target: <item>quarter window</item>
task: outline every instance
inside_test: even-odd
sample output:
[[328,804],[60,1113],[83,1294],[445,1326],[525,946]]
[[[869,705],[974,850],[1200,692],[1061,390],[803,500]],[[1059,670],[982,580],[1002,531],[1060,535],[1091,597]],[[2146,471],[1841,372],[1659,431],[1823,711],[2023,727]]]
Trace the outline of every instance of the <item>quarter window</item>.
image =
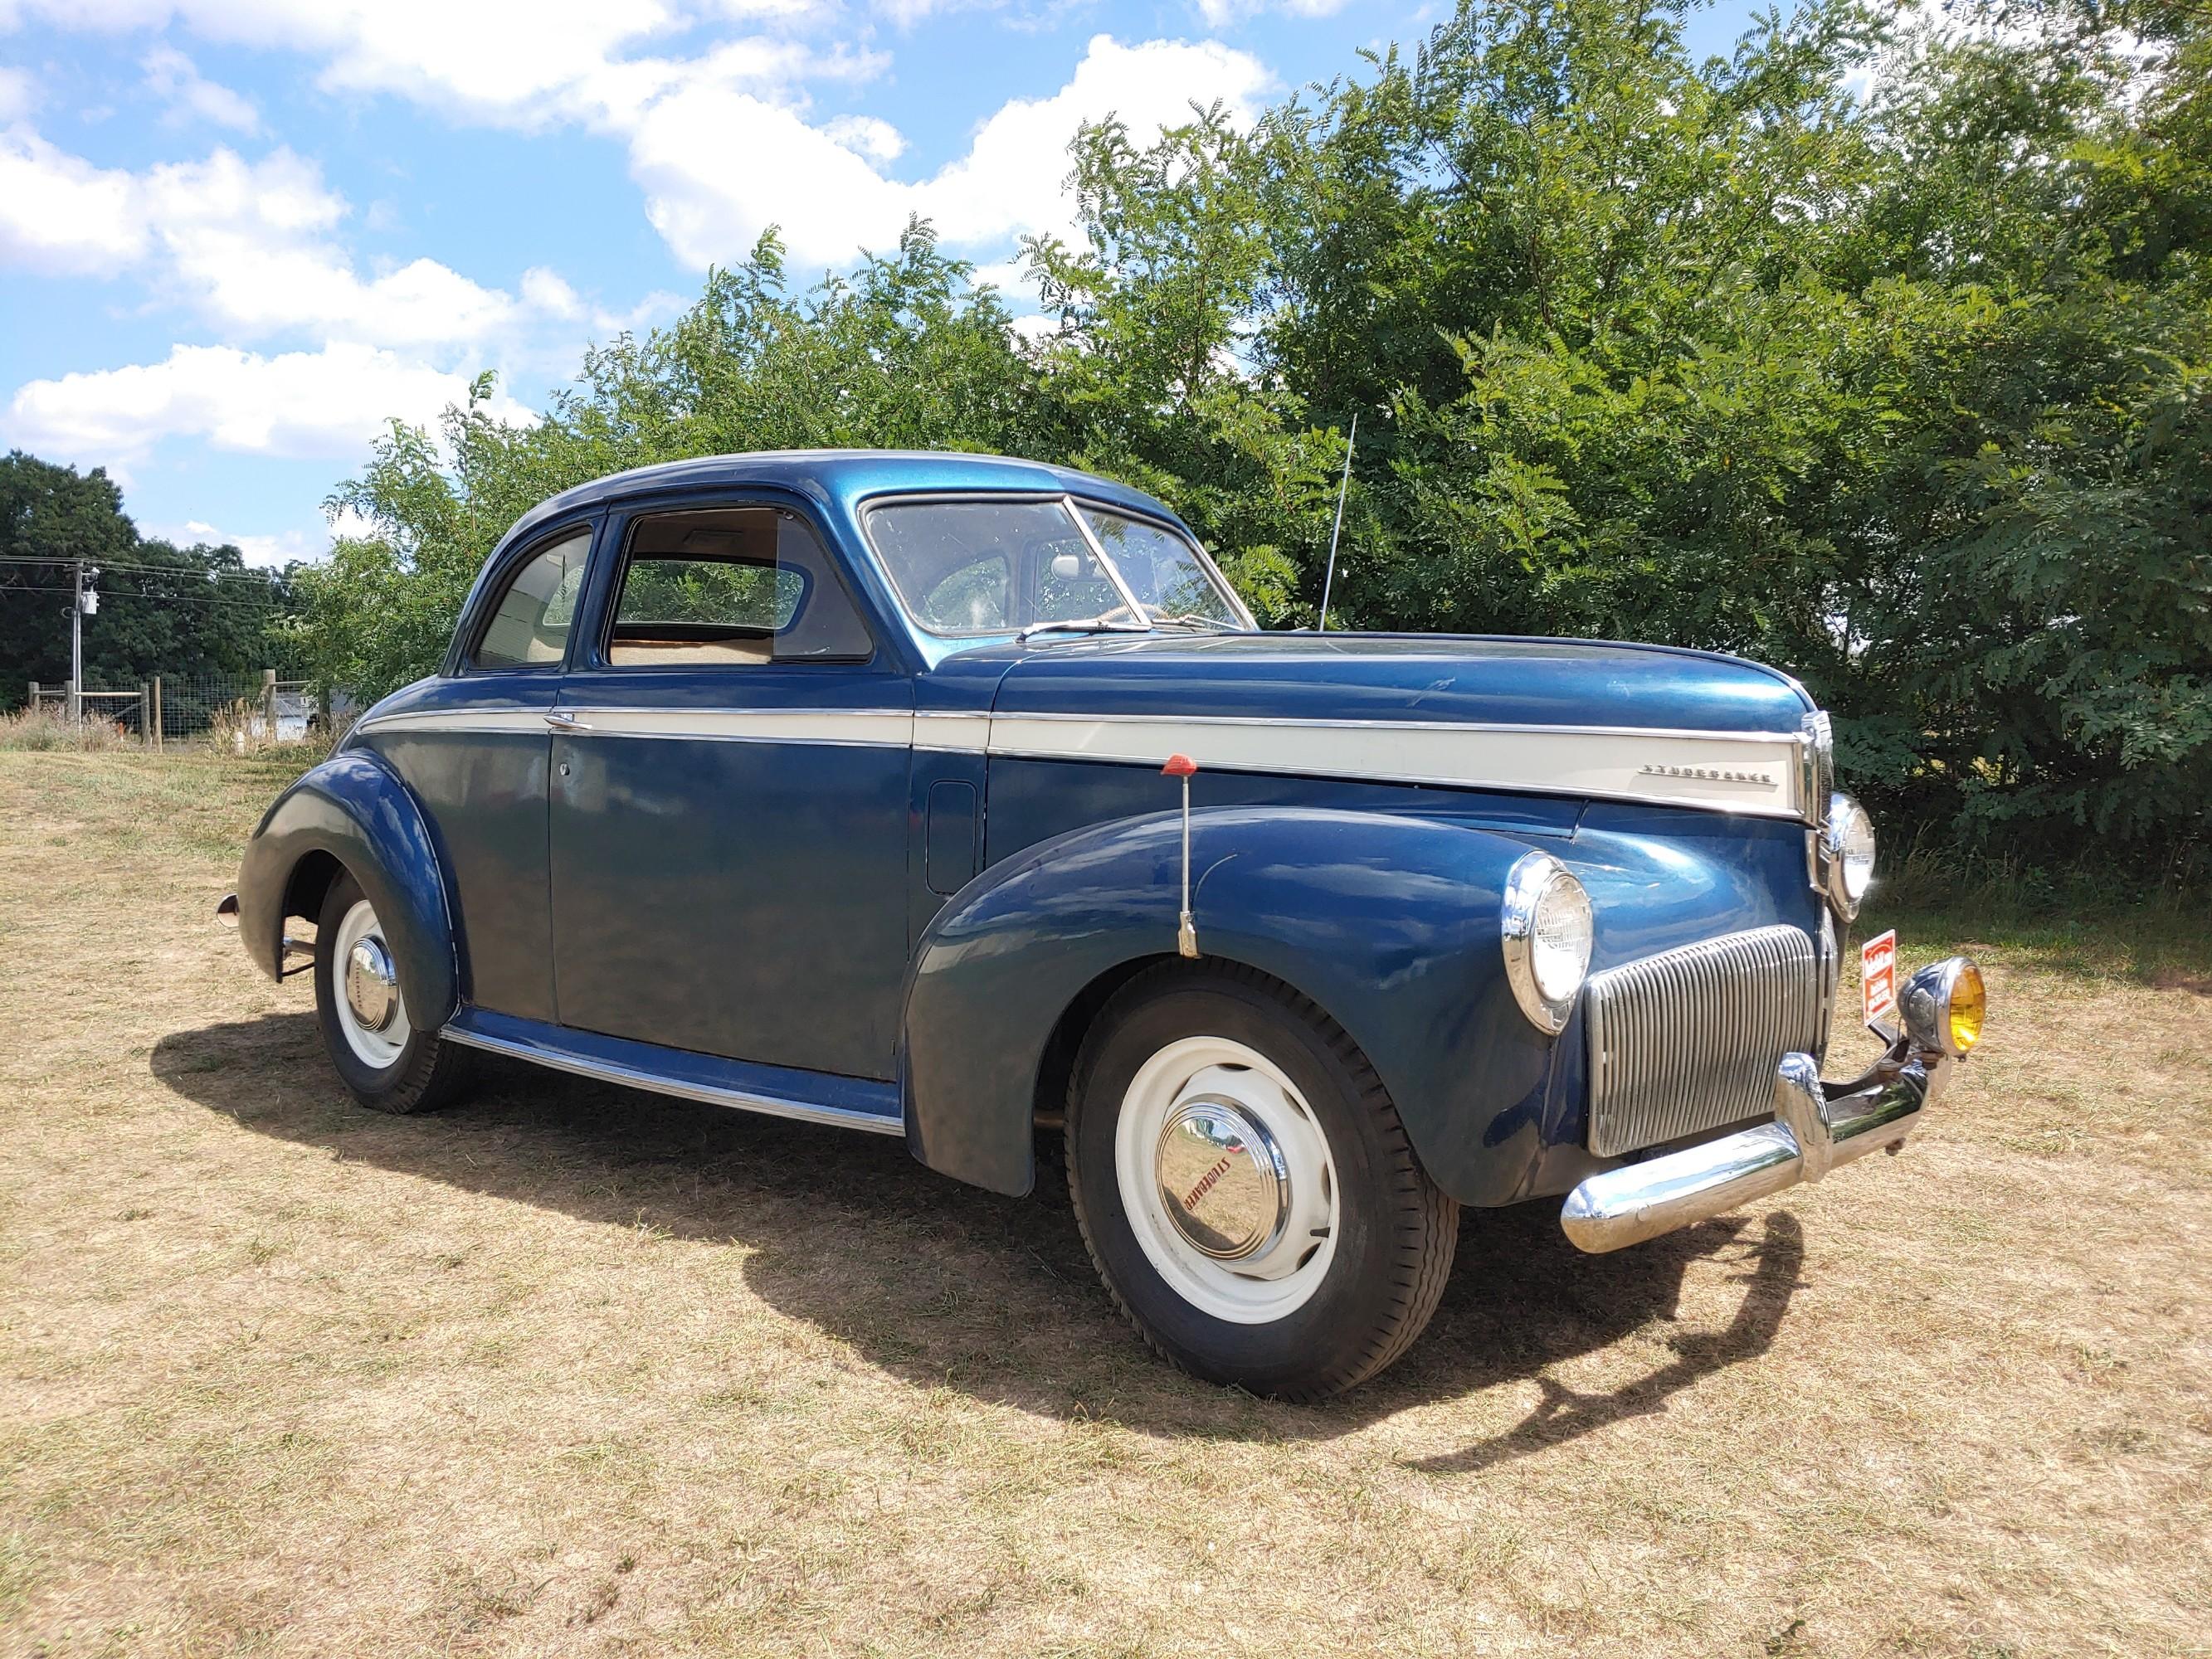
[[512,577],[498,601],[477,647],[474,661],[480,667],[499,668],[558,664],[564,659],[592,541],[592,532],[586,527],[561,539],[526,561]]
[[654,514],[635,524],[609,630],[605,659],[613,666],[721,666],[809,659],[851,660],[870,655],[871,638],[811,528],[792,514],[763,507]]

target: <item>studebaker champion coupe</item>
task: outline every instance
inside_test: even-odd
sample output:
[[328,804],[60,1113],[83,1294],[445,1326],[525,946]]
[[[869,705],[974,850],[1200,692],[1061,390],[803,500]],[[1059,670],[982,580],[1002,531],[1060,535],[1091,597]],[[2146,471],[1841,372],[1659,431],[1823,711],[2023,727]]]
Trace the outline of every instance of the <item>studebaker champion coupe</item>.
[[1454,1256],[1460,1209],[1558,1196],[1574,1244],[1607,1251],[1718,1213],[1905,1138],[1981,1029],[1981,979],[1960,958],[1899,982],[1887,1053],[1850,1082],[1822,1083],[1845,928],[1871,880],[1875,842],[1864,812],[1832,788],[1829,722],[1788,675],[1695,650],[1562,640],[1262,632],[1174,513],[1127,487],[1040,464],[949,454],[812,453],[725,457],[644,469],[568,491],[526,514],[488,560],[440,672],[385,699],[266,812],[224,911],[264,972],[313,971],[321,1029],[339,1076],[364,1105],[412,1112],[449,1097],[476,1049],[684,1097],[902,1137],[930,1169],[1009,1194],[1030,1189],[1042,1134],[1061,1134],[1074,1212],[1106,1286],[1155,1350],[1203,1377],[1303,1399],[1348,1388],[1401,1355],[1431,1317]]

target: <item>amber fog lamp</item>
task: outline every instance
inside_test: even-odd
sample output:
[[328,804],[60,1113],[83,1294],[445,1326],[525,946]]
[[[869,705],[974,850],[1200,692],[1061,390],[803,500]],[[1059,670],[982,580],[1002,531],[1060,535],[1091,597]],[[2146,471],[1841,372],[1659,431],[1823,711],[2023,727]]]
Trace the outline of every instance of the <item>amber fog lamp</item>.
[[1980,970],[1972,960],[1959,956],[1917,970],[1906,982],[1898,1000],[1907,1033],[1918,1048],[1962,1058],[1980,1039],[1985,1018],[1985,988]]
[[1978,967],[1967,960],[1952,985],[1947,1021],[1952,1054],[1963,1055],[1978,1042],[1983,1030],[1986,1006],[1984,981]]

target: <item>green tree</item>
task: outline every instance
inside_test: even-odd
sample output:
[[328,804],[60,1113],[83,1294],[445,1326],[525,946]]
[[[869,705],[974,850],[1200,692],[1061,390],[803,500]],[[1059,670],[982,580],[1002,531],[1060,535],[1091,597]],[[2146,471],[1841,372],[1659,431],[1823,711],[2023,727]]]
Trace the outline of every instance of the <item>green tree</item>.
[[892,253],[796,296],[772,234],[668,328],[601,346],[540,422],[504,427],[480,395],[432,435],[395,427],[338,497],[375,526],[305,580],[308,640],[324,678],[373,693],[434,664],[465,587],[500,533],[544,495],[623,467],[722,451],[842,444],[995,450],[1085,466],[1155,491],[1190,518],[1266,622],[1297,625],[1316,616],[1346,428],[1360,422],[1334,621],[1382,628],[1631,636],[1747,653],[1791,669],[1837,714],[1845,774],[1896,822],[2045,856],[2118,847],[2141,859],[2202,857],[2212,794],[2212,426],[2205,233],[2212,228],[2212,46],[2203,8],[2178,0],[2051,0],[1968,16],[1826,0],[1759,18],[1728,56],[1698,60],[1683,41],[1688,0],[1470,0],[1409,51],[1387,49],[1244,128],[1211,108],[1144,145],[1113,120],[1080,134],[1070,157],[1077,232],[1026,246],[1045,315],[1022,325],[917,222]]
[[155,677],[241,676],[268,667],[290,668],[298,655],[286,627],[293,599],[285,576],[249,568],[234,545],[177,547],[166,541],[143,539],[122,508],[120,491],[102,469],[83,473],[14,451],[0,460],[0,708],[21,707],[31,680],[59,686],[69,678],[71,598],[77,561],[98,571],[99,611],[83,624],[84,680],[92,688],[127,689]]

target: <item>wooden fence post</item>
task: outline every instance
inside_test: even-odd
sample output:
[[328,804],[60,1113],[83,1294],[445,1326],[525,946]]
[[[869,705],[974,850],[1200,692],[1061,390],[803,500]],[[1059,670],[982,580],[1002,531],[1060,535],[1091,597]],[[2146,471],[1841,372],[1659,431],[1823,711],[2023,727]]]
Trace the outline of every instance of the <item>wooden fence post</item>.
[[276,674],[273,668],[263,670],[261,698],[265,722],[265,739],[273,746],[277,738]]
[[157,674],[152,679],[150,684],[150,726],[153,746],[158,753],[163,750],[162,709],[162,678]]
[[151,748],[149,720],[150,709],[150,695],[149,684],[142,682],[138,698],[139,734],[142,748]]
[[39,711],[41,696],[40,682],[31,680],[27,682],[28,687],[28,702],[27,706],[30,713],[35,716]]

